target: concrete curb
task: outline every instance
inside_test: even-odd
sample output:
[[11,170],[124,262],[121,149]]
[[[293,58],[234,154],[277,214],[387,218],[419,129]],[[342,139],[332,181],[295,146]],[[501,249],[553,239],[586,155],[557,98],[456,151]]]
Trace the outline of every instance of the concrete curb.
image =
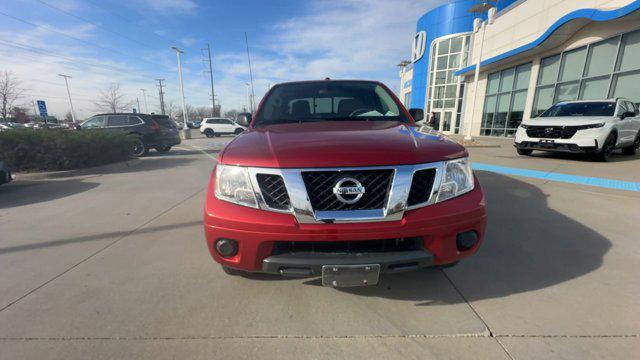
[[15,173],[16,177],[16,180],[41,180],[48,179],[67,178],[92,175],[97,175],[114,172],[123,169],[127,169],[138,166],[142,163],[140,159],[135,158],[124,161],[88,168],[60,171],[44,172],[22,173]]

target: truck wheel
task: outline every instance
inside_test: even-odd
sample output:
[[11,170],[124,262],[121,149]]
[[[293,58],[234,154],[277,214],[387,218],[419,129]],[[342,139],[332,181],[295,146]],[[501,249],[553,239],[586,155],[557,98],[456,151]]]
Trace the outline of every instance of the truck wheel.
[[215,134],[213,130],[211,129],[207,129],[204,131],[204,135],[205,134],[207,138],[211,138],[215,136]]
[[518,148],[517,151],[518,155],[527,156],[531,155],[533,151],[534,150],[526,149],[522,149]]
[[634,155],[636,154],[636,150],[640,147],[640,132],[639,132],[633,144],[629,146],[622,148],[622,153],[625,155]]
[[166,146],[158,147],[157,146],[156,151],[160,153],[165,153],[169,152],[172,147],[173,146]]
[[135,157],[142,157],[148,154],[149,150],[147,146],[144,143],[144,142],[141,137],[137,136],[130,136],[129,138],[131,143],[130,148],[130,154]]
[[616,140],[615,135],[611,134],[610,134],[605,141],[603,145],[603,147],[593,158],[595,161],[606,162],[610,159],[612,153],[615,148]]
[[242,273],[242,271],[235,269],[222,265],[221,266],[223,270],[227,275],[236,276],[241,275]]

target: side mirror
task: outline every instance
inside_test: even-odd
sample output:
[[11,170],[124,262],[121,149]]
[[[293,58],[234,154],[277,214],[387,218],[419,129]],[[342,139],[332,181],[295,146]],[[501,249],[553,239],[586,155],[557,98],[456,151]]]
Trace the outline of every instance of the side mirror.
[[632,112],[628,111],[623,113],[619,116],[622,121],[628,117],[634,117],[636,116],[635,112]]
[[238,124],[243,126],[248,127],[251,122],[252,118],[251,114],[247,113],[246,114],[242,114],[238,115],[236,122]]
[[409,113],[414,120],[416,122],[420,121],[424,119],[424,111],[421,109],[415,108],[413,108],[409,110]]

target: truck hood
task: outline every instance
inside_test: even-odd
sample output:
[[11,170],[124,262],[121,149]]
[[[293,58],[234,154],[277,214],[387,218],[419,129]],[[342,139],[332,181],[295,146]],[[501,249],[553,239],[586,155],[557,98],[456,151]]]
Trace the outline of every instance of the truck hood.
[[583,117],[540,117],[527,120],[523,122],[524,125],[537,126],[575,126],[588,125],[600,123],[603,123],[611,119],[611,117],[601,116],[585,116]]
[[295,123],[272,125],[251,129],[233,140],[223,151],[219,158],[220,163],[235,165],[276,168],[345,167],[378,166],[426,163],[462,157],[468,155],[464,147],[441,135],[427,129],[396,122],[380,121],[325,121],[299,124]]

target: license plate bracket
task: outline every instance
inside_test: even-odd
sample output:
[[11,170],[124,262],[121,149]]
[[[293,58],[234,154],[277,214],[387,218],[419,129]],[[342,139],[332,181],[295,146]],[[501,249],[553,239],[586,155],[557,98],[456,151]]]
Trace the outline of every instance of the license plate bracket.
[[322,266],[322,282],[323,286],[338,287],[350,287],[372,285],[377,284],[379,280],[380,266],[379,264],[365,264],[361,265],[326,265]]
[[539,141],[541,147],[555,147],[555,140],[545,139],[541,139],[540,142]]

